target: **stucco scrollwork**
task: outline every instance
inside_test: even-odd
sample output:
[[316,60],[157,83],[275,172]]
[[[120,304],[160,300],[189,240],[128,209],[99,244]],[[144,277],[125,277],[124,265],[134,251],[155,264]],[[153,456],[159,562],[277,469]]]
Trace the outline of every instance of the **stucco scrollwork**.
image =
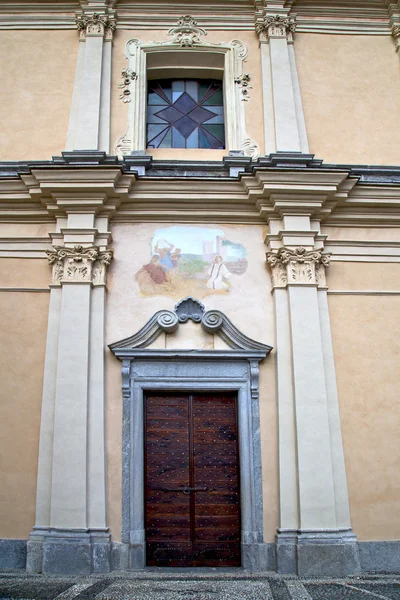
[[110,250],[108,250],[103,252],[99,252],[98,259],[94,262],[92,272],[92,282],[94,286],[106,285],[106,272],[108,267],[111,263],[113,256],[113,252]]
[[189,15],[184,15],[179,18],[177,25],[168,31],[168,35],[172,37],[171,44],[178,44],[182,47],[192,47],[193,45],[201,43],[201,36],[207,35],[206,30],[197,26],[197,22]]
[[400,50],[400,26],[393,26],[392,29],[392,35],[394,39],[396,50],[396,51]]
[[256,141],[249,137],[246,137],[243,142],[242,145],[242,149],[244,153],[245,156],[248,156],[255,160],[260,156],[260,150],[259,146]]
[[234,81],[238,85],[241,90],[242,97],[242,101],[246,101],[250,98],[249,93],[249,89],[253,89],[250,83],[250,76],[248,73],[244,73],[239,76],[235,77]]
[[96,246],[84,247],[80,245],[76,245],[72,247],[57,246],[51,251],[46,251],[49,262],[53,269],[52,274],[52,281],[53,285],[61,285],[67,282],[91,283],[94,285],[105,285],[105,280],[106,270],[111,262],[113,254],[112,250],[102,251]]
[[124,68],[121,72],[121,81],[118,85],[118,88],[123,90],[120,95],[119,98],[123,100],[124,103],[131,102],[131,95],[130,84],[137,79],[137,74],[129,68]]
[[273,288],[285,288],[288,284],[295,285],[302,285],[307,284],[322,287],[326,286],[325,270],[330,264],[330,254],[323,254],[321,250],[308,250],[302,246],[294,249],[285,248],[281,248],[277,251],[267,252],[266,257],[272,273],[272,284]]
[[260,35],[260,39],[267,41],[272,38],[287,38],[287,42],[293,42],[293,35],[296,29],[296,19],[294,16],[276,15],[265,15],[264,18],[255,24],[256,32]]

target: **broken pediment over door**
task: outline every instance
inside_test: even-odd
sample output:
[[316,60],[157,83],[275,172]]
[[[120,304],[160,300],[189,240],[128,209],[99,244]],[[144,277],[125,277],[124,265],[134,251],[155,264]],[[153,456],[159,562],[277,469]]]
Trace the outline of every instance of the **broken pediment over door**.
[[215,350],[225,351],[234,350],[261,353],[263,358],[272,350],[271,346],[260,343],[246,336],[238,330],[223,312],[216,310],[206,311],[204,305],[193,297],[189,297],[182,300],[175,305],[174,311],[166,310],[157,311],[145,325],[135,334],[118,342],[113,343],[109,347],[117,356],[121,357],[123,350],[144,348],[158,350],[190,350]]

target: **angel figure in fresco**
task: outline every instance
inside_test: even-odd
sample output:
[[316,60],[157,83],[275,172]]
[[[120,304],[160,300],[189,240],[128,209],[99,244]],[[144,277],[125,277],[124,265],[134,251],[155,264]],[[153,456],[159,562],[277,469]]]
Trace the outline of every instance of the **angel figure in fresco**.
[[230,285],[224,281],[229,279],[232,274],[223,263],[223,258],[219,255],[214,257],[214,261],[208,270],[207,274],[209,278],[207,282],[207,288],[219,290],[230,290]]

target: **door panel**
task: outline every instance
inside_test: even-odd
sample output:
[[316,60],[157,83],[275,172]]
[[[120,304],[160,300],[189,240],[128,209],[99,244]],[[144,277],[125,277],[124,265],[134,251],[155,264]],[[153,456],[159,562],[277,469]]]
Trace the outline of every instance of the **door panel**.
[[146,420],[145,443],[146,465],[146,518],[147,564],[155,566],[240,566],[240,517],[236,397],[231,394],[149,394],[146,398]]

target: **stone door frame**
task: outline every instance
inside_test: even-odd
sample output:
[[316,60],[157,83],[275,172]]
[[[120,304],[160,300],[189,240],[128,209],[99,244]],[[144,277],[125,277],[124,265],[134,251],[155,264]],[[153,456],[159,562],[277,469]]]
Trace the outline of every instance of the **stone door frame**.
[[[260,570],[267,567],[268,545],[264,544],[259,397],[259,363],[271,351],[271,347],[252,340],[240,332],[221,311],[205,311],[202,304],[190,297],[176,304],[175,311],[159,311],[134,335],[110,346],[111,350],[122,362],[123,420],[122,447],[122,539],[124,554],[128,553],[127,567],[135,569],[145,569],[144,476],[144,398],[146,391],[181,391],[206,392],[230,391],[238,393],[239,460],[241,497],[241,551],[242,567],[253,570]],[[189,349],[175,350],[146,348],[163,332],[173,333],[191,319],[209,333],[220,336],[229,347],[225,350],[197,350]]]
[[153,353],[149,356],[141,351],[142,356],[123,360],[125,375],[129,372],[129,393],[125,390],[123,405],[122,528],[122,542],[129,547],[129,569],[144,569],[146,564],[144,509],[144,398],[147,391],[182,391],[205,392],[230,391],[238,394],[239,458],[241,498],[241,550],[243,567],[254,570],[261,570],[264,562],[263,515],[260,428],[258,399],[251,399],[250,378],[250,366],[247,360],[240,357],[234,358],[220,355],[212,360],[210,356],[205,361],[200,351],[193,361],[193,351],[180,351],[178,357],[168,356],[172,351],[161,351],[156,358]]

